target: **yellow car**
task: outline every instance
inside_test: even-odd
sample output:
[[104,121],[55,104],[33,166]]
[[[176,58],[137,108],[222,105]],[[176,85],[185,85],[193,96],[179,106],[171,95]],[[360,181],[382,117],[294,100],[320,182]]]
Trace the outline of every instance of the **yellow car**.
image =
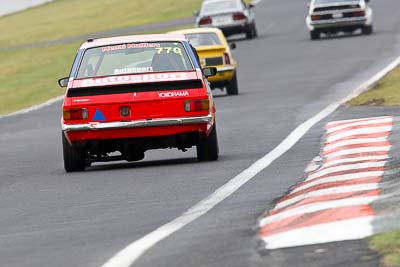
[[237,68],[237,64],[232,56],[231,49],[233,49],[237,46],[233,43],[229,45],[222,31],[216,28],[195,28],[193,29],[188,29],[171,32],[169,33],[177,34],[181,34],[185,35],[197,52],[201,62],[202,67],[216,67],[218,71],[216,75],[208,78],[212,89],[219,88],[223,90],[225,88],[228,95],[238,95]]

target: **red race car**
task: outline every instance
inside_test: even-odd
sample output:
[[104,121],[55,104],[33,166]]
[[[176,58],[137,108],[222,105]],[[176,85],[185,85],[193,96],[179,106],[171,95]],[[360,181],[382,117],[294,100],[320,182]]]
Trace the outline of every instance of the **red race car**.
[[82,44],[78,51],[69,76],[59,80],[59,85],[67,88],[63,104],[62,135],[64,165],[66,172],[82,171],[94,162],[100,162],[120,160],[135,161],[142,160],[149,149],[174,148],[184,151],[193,146],[197,146],[197,157],[199,161],[217,160],[219,152],[215,119],[215,106],[207,78],[216,74],[216,68],[207,68],[201,69],[196,52],[183,35],[146,35],[128,36],[100,39],[92,39]]

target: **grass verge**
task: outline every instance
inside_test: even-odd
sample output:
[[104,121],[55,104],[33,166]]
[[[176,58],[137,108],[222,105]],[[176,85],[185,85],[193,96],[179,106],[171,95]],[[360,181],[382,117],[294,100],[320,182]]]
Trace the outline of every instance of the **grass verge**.
[[120,0],[102,0],[92,1],[70,0],[54,0],[53,2],[18,13],[13,14],[6,16],[0,18],[0,29],[10,29],[0,34],[0,48],[14,47],[20,45],[59,39],[69,37],[96,32],[166,21],[172,19],[191,16],[193,11],[199,8],[201,0],[154,0],[150,1],[146,0],[136,0],[132,1]]
[[370,238],[370,248],[378,252],[382,255],[382,262],[384,266],[389,267],[400,267],[400,230],[392,231],[377,235]]
[[48,99],[63,94],[63,90],[57,86],[57,78],[67,76],[71,65],[78,47],[80,43],[72,43],[70,44],[58,45],[41,48],[29,49],[25,49],[21,51],[9,52],[1,52],[0,73],[3,73],[0,77],[0,114],[5,114],[36,104],[43,102]]
[[349,101],[348,104],[352,106],[396,106],[400,105],[400,67],[393,71],[388,75],[381,81],[372,89]]

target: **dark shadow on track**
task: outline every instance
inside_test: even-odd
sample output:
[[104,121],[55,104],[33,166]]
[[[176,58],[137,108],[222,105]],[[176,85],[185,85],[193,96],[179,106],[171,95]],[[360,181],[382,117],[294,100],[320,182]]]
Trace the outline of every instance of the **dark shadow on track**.
[[172,159],[160,160],[148,161],[130,162],[126,162],[120,161],[116,162],[112,162],[105,164],[97,165],[87,168],[88,172],[108,170],[123,169],[131,169],[140,168],[153,167],[169,165],[179,165],[186,164],[199,163],[197,159],[198,158],[183,158],[179,159]]
[[373,35],[380,34],[379,32],[374,32],[370,35],[366,35],[361,33],[362,32],[358,32],[356,33],[348,34],[344,33],[328,35],[327,34],[323,34],[319,40],[314,40],[316,41],[333,40],[337,39],[354,38],[358,38],[362,37],[366,38],[368,37],[372,37]]

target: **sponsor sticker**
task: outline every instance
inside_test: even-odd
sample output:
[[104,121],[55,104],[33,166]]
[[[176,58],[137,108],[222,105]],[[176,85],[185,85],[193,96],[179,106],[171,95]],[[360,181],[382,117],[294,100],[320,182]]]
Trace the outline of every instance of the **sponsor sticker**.
[[114,51],[127,49],[142,48],[157,48],[161,47],[161,44],[157,43],[130,43],[128,44],[113,45],[111,46],[102,47],[102,52],[105,52]]
[[80,81],[76,81],[78,87],[102,86],[105,85],[116,84],[137,83],[144,82],[161,81],[180,80],[184,80],[188,79],[187,73],[183,72],[178,72],[176,73],[162,73],[152,74],[134,75],[130,75],[112,76],[100,78],[93,78],[85,79]]
[[159,98],[165,98],[178,97],[182,97],[189,96],[189,92],[187,91],[170,91],[166,92],[159,92],[158,94]]

